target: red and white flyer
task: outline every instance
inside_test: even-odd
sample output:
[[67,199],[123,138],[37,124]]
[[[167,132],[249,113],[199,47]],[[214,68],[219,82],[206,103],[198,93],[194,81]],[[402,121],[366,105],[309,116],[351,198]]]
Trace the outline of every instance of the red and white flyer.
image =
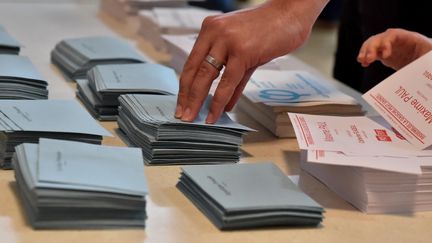
[[363,116],[345,117],[330,116],[289,113],[300,149],[311,150],[339,151],[348,155],[387,156],[401,157],[420,156],[431,156],[432,150],[419,150],[407,141],[381,117],[372,118]]
[[418,149],[423,149],[432,145],[432,51],[431,51],[398,71],[380,83],[363,95],[364,99],[383,116],[384,119],[399,132],[413,145]]

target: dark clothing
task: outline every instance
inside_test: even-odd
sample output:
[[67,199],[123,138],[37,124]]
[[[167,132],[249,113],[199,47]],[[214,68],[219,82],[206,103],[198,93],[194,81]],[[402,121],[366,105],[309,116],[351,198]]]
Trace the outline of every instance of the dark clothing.
[[371,36],[383,32],[389,28],[401,28],[418,32],[432,38],[431,12],[432,10],[432,0],[426,0],[344,0],[342,4],[342,8],[334,70],[334,77],[342,82],[363,93],[367,91],[393,73],[394,71],[378,62],[373,63],[368,68],[363,68],[356,60],[360,48],[363,42]]

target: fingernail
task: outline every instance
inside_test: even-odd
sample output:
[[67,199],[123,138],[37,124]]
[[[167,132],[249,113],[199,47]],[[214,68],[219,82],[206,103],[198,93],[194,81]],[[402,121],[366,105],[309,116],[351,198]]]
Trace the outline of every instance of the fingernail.
[[207,117],[206,119],[206,123],[209,124],[214,124],[215,123],[214,118],[214,117],[213,113],[210,112]]
[[188,107],[187,107],[181,118],[182,121],[192,121],[191,113],[191,109]]
[[175,118],[181,118],[183,114],[183,110],[181,105],[177,105],[176,107],[175,114]]

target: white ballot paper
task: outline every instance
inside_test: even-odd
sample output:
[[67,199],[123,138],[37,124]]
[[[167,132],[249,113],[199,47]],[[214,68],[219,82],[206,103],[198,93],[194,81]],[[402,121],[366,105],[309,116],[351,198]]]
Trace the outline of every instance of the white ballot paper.
[[431,51],[398,71],[380,83],[363,95],[363,98],[370,104],[396,129],[412,144],[419,149],[423,149],[432,145],[432,51]]
[[329,151],[319,150],[307,150],[307,162],[331,165],[351,166],[360,167],[402,173],[415,174],[419,175],[422,174],[421,166],[424,158],[410,157],[398,157],[376,156],[351,156],[347,155],[342,152]]
[[339,151],[349,155],[386,156],[402,157],[417,156],[431,156],[432,150],[426,150],[420,151],[416,149],[396,131],[389,126],[381,117],[376,117],[372,118],[363,116],[341,117],[332,116],[312,115],[289,113],[290,118],[299,144],[300,149],[311,150]]

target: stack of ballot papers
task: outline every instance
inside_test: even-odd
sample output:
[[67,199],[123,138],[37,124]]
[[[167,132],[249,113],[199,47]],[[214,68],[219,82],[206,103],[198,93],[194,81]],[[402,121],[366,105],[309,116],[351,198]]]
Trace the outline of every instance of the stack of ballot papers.
[[205,119],[208,112],[209,98],[205,103],[197,118],[194,122],[184,122],[174,118],[177,96],[146,95],[132,94],[119,96],[120,104],[118,121],[119,127],[130,141],[133,144],[143,149],[144,159],[147,164],[191,164],[214,163],[234,163],[239,161],[240,152],[239,148],[242,143],[242,136],[247,132],[252,130],[231,120],[225,112],[216,124],[206,124]]
[[146,219],[146,197],[148,190],[144,174],[144,167],[141,151],[136,148],[114,147],[86,144],[86,143],[47,139],[40,139],[38,144],[25,143],[17,146],[13,161],[18,192],[30,224],[35,228],[83,228],[128,227],[143,227]]
[[205,18],[212,15],[222,14],[220,11],[216,11],[190,7],[191,8],[154,8],[150,10],[143,10],[139,12],[140,26],[138,30],[138,34],[153,44],[154,47],[159,50],[165,50],[167,49],[164,39],[163,41],[162,35],[184,35],[198,33]]
[[218,228],[224,230],[270,226],[314,226],[319,225],[323,218],[323,208],[303,192],[276,166],[270,163],[263,163],[259,164],[217,165],[184,166],[177,186]]
[[88,37],[69,39],[63,40],[57,44],[51,53],[51,61],[69,78],[73,80],[85,78],[88,70],[97,65],[108,64],[116,64],[139,63],[146,62],[146,58],[140,54],[127,42],[119,38],[106,36],[98,36],[96,37]]
[[165,7],[174,8],[186,7],[188,4],[188,2],[199,2],[205,0],[143,0],[102,0],[100,4],[100,9],[116,19],[120,21],[125,21],[129,17],[137,15],[140,10],[146,9],[150,9],[158,7]]
[[381,82],[362,96],[381,115],[376,117],[339,117],[317,116],[298,114],[290,114],[300,148],[303,152],[302,167],[327,185],[333,190],[362,211],[373,213],[412,213],[418,211],[432,211],[432,113],[430,109],[432,105],[431,71],[432,55],[432,50],[401,69]]
[[7,54],[18,55],[21,47],[21,44],[17,41],[7,32],[5,28],[3,28],[0,24],[0,54]]
[[432,210],[432,150],[415,150],[411,144],[395,130],[381,117],[342,117],[311,115],[290,113],[295,130],[299,146],[302,151],[301,167],[316,177],[343,198],[362,211],[370,213],[407,213],[419,211]]
[[10,162],[15,146],[24,143],[32,143],[37,142],[40,137],[62,139],[80,141],[89,143],[100,144],[102,140],[103,136],[111,136],[111,134],[96,122],[77,101],[67,100],[0,100],[0,168],[10,168]]
[[123,94],[139,93],[144,94],[177,95],[179,83],[175,73],[172,69],[159,64],[145,63],[141,64],[104,65],[100,65],[93,68],[88,72],[87,80],[83,79],[77,80],[78,90],[77,95],[93,116],[100,120],[116,120],[118,113],[118,106],[119,104],[118,97]]
[[26,99],[30,100],[41,99],[47,99],[48,97],[47,83],[33,65],[27,57],[7,54],[0,54],[0,99]]
[[341,92],[327,80],[305,71],[283,70],[260,70],[255,71],[245,88],[241,97],[238,103],[238,107],[251,115],[252,118],[256,120],[278,137],[294,137],[295,135],[291,122],[288,116],[287,112],[293,112],[311,114],[321,114],[341,116],[363,115],[362,106],[355,99]]

